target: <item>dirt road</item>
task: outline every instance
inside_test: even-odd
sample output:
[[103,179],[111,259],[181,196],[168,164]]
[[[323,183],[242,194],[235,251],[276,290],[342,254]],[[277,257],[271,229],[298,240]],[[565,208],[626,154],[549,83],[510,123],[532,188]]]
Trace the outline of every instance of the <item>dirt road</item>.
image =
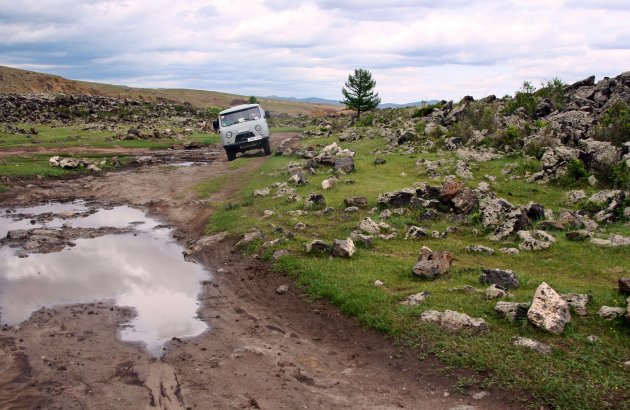
[[[460,394],[453,391],[457,376],[447,374],[435,359],[418,361],[414,352],[399,351],[384,336],[361,327],[323,301],[312,302],[293,286],[290,279],[275,273],[264,263],[235,252],[231,241],[225,241],[201,255],[200,260],[215,276],[203,284],[198,315],[209,325],[209,330],[197,338],[171,341],[160,358],[153,358],[141,346],[122,342],[117,337],[118,326],[128,321],[133,312],[104,302],[42,309],[19,326],[3,328],[0,333],[0,408],[35,408],[92,409],[119,408],[202,409],[251,408],[274,409],[320,409],[343,408],[378,409],[402,408],[425,409],[495,409],[516,408],[502,393],[493,391],[481,399],[474,399],[471,392]],[[49,200],[90,199],[104,204],[125,203],[145,210],[177,228],[178,239],[184,242],[201,236],[212,209],[212,200],[229,196],[240,174],[261,165],[266,158],[259,156],[238,170],[229,171],[223,152],[217,151],[210,165],[177,168],[154,165],[66,181],[41,180],[0,195],[0,205],[27,205]],[[227,173],[234,182],[208,202],[196,200],[193,187],[208,177]],[[289,284],[289,292],[279,296],[275,291],[280,284]],[[277,141],[287,135],[275,135]]]

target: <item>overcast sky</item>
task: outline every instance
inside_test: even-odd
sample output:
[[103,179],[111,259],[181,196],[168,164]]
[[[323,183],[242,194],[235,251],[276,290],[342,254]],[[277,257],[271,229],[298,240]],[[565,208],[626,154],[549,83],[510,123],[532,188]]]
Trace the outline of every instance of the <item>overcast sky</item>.
[[555,76],[569,83],[594,74],[598,79],[630,70],[630,0],[484,0],[476,1],[454,0],[312,0],[0,0],[0,64],[57,74],[68,78],[145,87],[183,87],[261,96],[273,95],[341,99],[340,90],[349,73],[357,67],[371,70],[383,102],[405,102],[433,99],[458,99],[466,95],[479,96],[512,94],[526,79],[538,84]]

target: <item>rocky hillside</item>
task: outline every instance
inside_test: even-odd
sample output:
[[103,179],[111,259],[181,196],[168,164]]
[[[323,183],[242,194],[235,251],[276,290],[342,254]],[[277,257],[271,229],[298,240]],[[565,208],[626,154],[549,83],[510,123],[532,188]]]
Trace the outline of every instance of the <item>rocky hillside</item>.
[[458,103],[444,101],[417,109],[380,110],[365,115],[353,124],[346,118],[320,122],[319,129],[307,135],[319,136],[340,132],[339,141],[353,141],[368,137],[387,138],[391,150],[408,153],[427,152],[443,149],[456,151],[461,159],[485,160],[521,153],[541,161],[541,169],[527,177],[532,182],[544,183],[554,181],[569,183],[585,178],[593,185],[597,184],[628,189],[630,182],[628,167],[630,163],[630,71],[613,78],[605,78],[596,83],[593,76],[567,86],[556,79],[537,90],[528,84],[513,97],[496,98],[492,95],[479,100],[467,96]]
[[[130,99],[152,103],[167,102],[178,104],[188,103],[197,108],[207,108],[214,107],[225,108],[245,100],[249,97],[209,91],[182,89],[155,89],[137,88],[71,80],[53,75],[0,66],[0,93],[11,94],[47,94],[52,95],[60,93],[74,95],[99,96],[122,99]],[[325,104],[314,104],[277,100],[266,98],[258,98],[259,102],[267,109],[277,113],[311,115],[324,115],[337,112],[339,108]]]

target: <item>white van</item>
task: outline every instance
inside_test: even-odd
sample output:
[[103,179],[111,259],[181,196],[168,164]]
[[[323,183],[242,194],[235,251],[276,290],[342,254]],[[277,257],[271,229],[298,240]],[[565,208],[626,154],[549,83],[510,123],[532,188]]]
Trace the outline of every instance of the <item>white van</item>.
[[243,152],[253,149],[263,149],[265,155],[270,155],[271,151],[269,139],[269,129],[265,117],[265,112],[259,104],[246,104],[232,107],[219,113],[218,123],[222,145],[227,153],[228,161],[235,160],[237,152]]

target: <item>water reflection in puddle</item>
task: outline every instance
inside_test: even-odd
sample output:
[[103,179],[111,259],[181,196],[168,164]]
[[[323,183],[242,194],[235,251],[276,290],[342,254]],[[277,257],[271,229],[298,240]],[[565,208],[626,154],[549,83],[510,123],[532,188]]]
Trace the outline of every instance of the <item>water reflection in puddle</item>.
[[[76,246],[58,252],[46,254],[32,254],[27,258],[18,258],[15,249],[4,247],[0,248],[0,321],[9,324],[17,324],[25,320],[35,311],[45,306],[92,302],[103,300],[113,300],[116,305],[134,307],[138,315],[120,331],[122,340],[145,343],[149,351],[158,356],[165,342],[174,337],[188,337],[198,335],[208,327],[195,316],[198,308],[197,296],[201,288],[200,282],[210,277],[201,266],[184,260],[182,256],[182,247],[171,239],[171,229],[154,229],[159,223],[155,220],[147,217],[143,212],[123,205],[110,210],[104,209],[85,217],[49,221],[45,226],[54,227],[63,223],[76,227],[123,227],[134,225],[139,232],[132,234],[109,235],[91,239],[76,239]],[[7,225],[7,215],[0,211],[0,223]],[[50,212],[47,208],[39,212]]]
[[169,164],[169,166],[178,167],[190,167],[195,166],[208,164],[206,162],[194,161],[190,161],[188,162],[183,162],[173,163]]

